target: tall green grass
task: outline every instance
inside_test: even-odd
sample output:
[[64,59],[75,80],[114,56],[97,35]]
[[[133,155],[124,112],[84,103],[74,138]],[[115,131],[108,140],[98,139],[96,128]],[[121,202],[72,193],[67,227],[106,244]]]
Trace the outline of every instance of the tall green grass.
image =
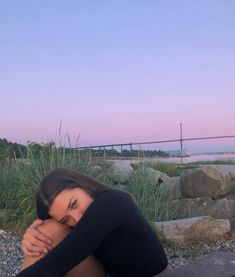
[[208,160],[200,161],[189,163],[189,165],[234,165],[235,163],[235,161],[232,159],[227,159],[225,160],[213,160],[215,161]]
[[[43,148],[35,155],[29,146],[26,159],[10,161],[4,164],[0,168],[0,209],[4,210],[5,216],[0,216],[0,228],[13,230],[16,232],[22,233],[32,222],[36,218],[35,201],[35,193],[42,177],[51,169],[58,167],[62,167],[76,169],[95,178],[96,179],[108,185],[112,185],[108,172],[110,165],[103,160],[94,160],[89,153],[85,155],[77,151],[69,151],[62,147],[57,148],[52,145]],[[161,202],[164,201],[164,192],[157,190],[150,183],[144,163],[132,176],[126,185],[126,190],[133,195],[140,209],[149,222],[160,220],[167,220],[170,216],[167,209],[163,210],[160,206]]]
[[166,173],[168,176],[173,177],[179,176],[182,172],[183,171],[187,169],[192,169],[197,168],[203,165],[220,165],[218,164],[227,165],[231,165],[235,164],[235,160],[215,160],[213,161],[207,160],[203,161],[199,161],[185,164],[160,162],[143,162],[136,164],[132,164],[132,167],[135,169],[141,168],[144,165],[152,168],[159,171]]
[[159,171],[166,173],[168,176],[172,177],[179,176],[184,169],[185,171],[185,166],[183,165],[171,163],[157,162],[140,162],[142,163],[134,164],[132,165],[134,169],[142,168],[143,166],[152,168]]
[[81,155],[77,152],[73,151],[67,153],[64,148],[48,147],[42,150],[36,158],[28,148],[27,158],[8,162],[2,165],[0,169],[0,209],[4,209],[6,215],[0,217],[0,228],[9,229],[13,230],[17,232],[21,232],[36,218],[35,203],[35,193],[42,177],[51,169],[58,167],[63,167],[77,169],[84,173],[94,177],[99,180],[107,184],[110,184],[110,180],[104,175],[98,172],[95,168],[97,162],[89,157]]
[[135,172],[131,177],[127,184],[127,192],[131,193],[136,201],[140,209],[145,217],[150,223],[155,221],[168,220],[172,217],[170,213],[167,205],[164,206],[167,208],[163,209],[161,207],[161,203],[166,201],[165,190],[158,188],[151,183],[149,175],[147,169],[146,165],[143,163]]

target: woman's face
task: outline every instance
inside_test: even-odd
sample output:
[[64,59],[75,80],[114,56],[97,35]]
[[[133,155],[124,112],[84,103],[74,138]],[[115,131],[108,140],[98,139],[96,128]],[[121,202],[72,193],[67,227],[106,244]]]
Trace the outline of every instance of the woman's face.
[[71,189],[67,189],[58,194],[52,203],[52,204],[49,211],[50,216],[51,216],[56,220],[61,223],[65,224],[71,227],[74,227],[80,219],[93,200],[89,194],[87,192],[80,188],[75,188]]

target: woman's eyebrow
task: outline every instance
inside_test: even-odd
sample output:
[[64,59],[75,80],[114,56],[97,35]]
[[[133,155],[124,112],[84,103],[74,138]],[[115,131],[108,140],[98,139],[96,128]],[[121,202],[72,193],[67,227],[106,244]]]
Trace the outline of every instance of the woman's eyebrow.
[[[73,196],[70,200],[66,209],[67,210],[70,208],[73,200]],[[58,220],[58,222],[63,223],[65,219],[65,217],[61,218],[63,219]]]

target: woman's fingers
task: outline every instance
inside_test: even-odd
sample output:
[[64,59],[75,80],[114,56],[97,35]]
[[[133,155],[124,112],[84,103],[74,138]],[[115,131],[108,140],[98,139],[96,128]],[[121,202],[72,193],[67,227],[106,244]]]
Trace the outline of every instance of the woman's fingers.
[[[32,230],[33,237],[32,235],[31,239],[33,239],[33,243],[36,244],[42,245],[42,243],[45,247],[46,245],[48,246],[52,245],[52,242],[49,237],[44,234],[37,229],[36,229]],[[37,240],[37,244],[36,242]]]
[[[24,235],[23,236],[23,240],[27,240],[31,241],[35,244],[35,240],[36,240],[40,241],[44,243],[44,245],[48,245],[48,244],[50,245],[52,243],[49,237],[44,234],[41,232],[32,224],[26,231]],[[33,239],[34,241],[32,241]]]
[[27,245],[28,244],[24,245],[22,243],[22,247],[21,247],[25,256],[35,257],[39,256],[43,254],[46,254],[48,251],[32,245],[33,244]]
[[29,228],[36,229],[41,225],[43,224],[43,220],[39,219],[36,219],[29,227]]
[[39,253],[36,253],[30,252],[26,249],[22,248],[23,252],[25,257],[38,257],[42,254]]
[[[39,256],[39,255],[48,253],[52,248],[50,247],[46,247],[43,245],[36,244],[36,246],[33,242],[27,241],[23,241],[21,247],[25,255],[34,256]],[[36,243],[38,243],[37,240]]]
[[52,243],[49,237],[42,233],[36,228],[44,223],[40,220],[36,220],[26,231],[23,236],[22,245],[22,249],[25,255],[30,256],[38,256],[43,253],[45,254],[53,248]]
[[39,247],[32,244],[24,243],[22,243],[21,248],[24,254],[24,255],[29,256],[38,256],[42,254],[46,254],[51,250],[49,249],[44,247],[44,248]]
[[36,220],[28,227],[31,228],[37,229],[37,227],[43,224],[43,221],[39,219]]

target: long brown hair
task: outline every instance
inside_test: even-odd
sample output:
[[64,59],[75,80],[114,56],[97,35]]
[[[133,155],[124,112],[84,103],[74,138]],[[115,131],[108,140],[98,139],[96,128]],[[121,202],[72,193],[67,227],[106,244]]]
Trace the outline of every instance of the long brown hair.
[[47,175],[43,178],[41,182],[38,190],[36,194],[36,203],[38,215],[39,218],[44,219],[50,218],[50,215],[48,213],[52,203],[58,194],[67,189],[77,188],[81,188],[84,190],[94,199],[102,193],[106,191],[111,190],[111,188],[92,178],[76,170],[65,168],[56,168],[50,171],[49,171]]

